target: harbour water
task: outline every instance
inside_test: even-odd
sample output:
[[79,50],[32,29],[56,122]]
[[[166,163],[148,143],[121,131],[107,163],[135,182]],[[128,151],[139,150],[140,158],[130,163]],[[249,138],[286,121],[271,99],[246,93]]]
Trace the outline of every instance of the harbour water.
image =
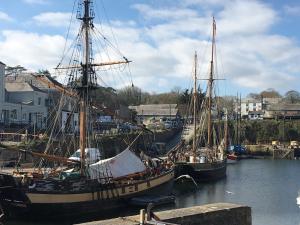
[[[198,188],[192,188],[188,190],[181,191],[177,190],[178,194],[175,205],[166,207],[164,209],[178,208],[217,202],[228,202],[242,204],[252,207],[252,213],[253,225],[300,225],[300,207],[296,204],[300,189],[300,181],[299,177],[300,171],[300,161],[294,160],[249,159],[240,161],[235,164],[229,164],[227,169],[227,178],[213,183],[208,183],[200,184]],[[46,221],[30,222],[13,221],[5,224],[13,225],[20,224],[24,225],[51,224],[70,224],[70,221],[65,221],[62,223],[47,223]],[[131,210],[127,211],[117,212],[117,216],[132,214],[136,214],[138,210]],[[91,220],[96,220],[100,218],[88,218]]]
[[250,159],[248,160],[242,160],[235,164],[228,165],[227,178],[215,183],[206,184],[202,184],[197,192],[189,192],[178,197],[176,207],[183,207],[202,204],[218,202],[229,202],[247,205],[252,208],[252,213],[253,225],[300,225],[300,209],[297,203],[298,193],[300,189],[300,181],[299,177],[300,167],[300,161],[294,160],[282,160]]

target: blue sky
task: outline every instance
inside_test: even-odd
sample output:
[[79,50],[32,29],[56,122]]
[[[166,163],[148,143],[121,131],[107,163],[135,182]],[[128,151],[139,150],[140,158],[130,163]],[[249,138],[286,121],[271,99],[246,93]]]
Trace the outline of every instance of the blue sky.
[[[259,92],[268,88],[274,88],[283,94],[287,91],[292,89],[300,91],[299,85],[300,81],[300,26],[298,22],[300,18],[300,2],[295,0],[288,0],[284,1],[274,0],[152,0],[145,1],[128,0],[95,0],[95,10],[97,15],[95,23],[102,24],[101,31],[107,37],[112,38],[124,56],[134,61],[130,66],[131,75],[128,70],[124,71],[114,72],[115,78],[106,73],[102,74],[103,81],[107,78],[105,84],[118,88],[131,83],[131,76],[134,84],[150,92],[161,92],[168,91],[177,86],[183,89],[190,87],[194,51],[197,51],[199,56],[199,77],[204,79],[207,75],[209,58],[209,45],[212,15],[216,16],[217,28],[217,76],[227,80],[219,82],[219,89],[224,94]],[[0,0],[0,60],[11,66],[20,64],[33,71],[40,69],[47,69],[52,70],[60,60],[64,46],[68,26],[74,0]],[[71,29],[70,40],[75,34],[75,24]],[[99,60],[102,53],[99,53]]]

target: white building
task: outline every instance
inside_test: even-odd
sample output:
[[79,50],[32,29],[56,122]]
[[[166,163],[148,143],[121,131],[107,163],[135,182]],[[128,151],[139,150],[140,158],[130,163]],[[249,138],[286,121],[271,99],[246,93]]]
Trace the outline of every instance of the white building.
[[250,98],[244,98],[246,99],[242,99],[241,106],[241,117],[245,119],[262,119],[264,113],[263,110],[263,105],[261,100],[254,99]]
[[48,111],[47,102],[48,97],[47,93],[35,87],[28,83],[6,83],[5,74],[5,64],[0,61],[0,125],[4,126],[9,125],[27,125],[34,126],[37,128],[46,128],[47,122]]

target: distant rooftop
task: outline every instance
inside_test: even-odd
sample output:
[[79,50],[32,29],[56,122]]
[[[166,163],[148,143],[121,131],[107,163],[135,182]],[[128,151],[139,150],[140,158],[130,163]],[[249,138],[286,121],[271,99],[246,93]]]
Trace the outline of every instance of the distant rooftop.
[[[46,90],[53,89],[48,86],[48,85],[41,81],[37,79],[37,76],[40,74],[24,72],[23,73],[16,75],[10,75],[6,76],[6,83],[16,83],[14,82],[21,83],[25,83],[25,82],[29,83],[34,86],[42,90],[48,89]],[[57,85],[62,85],[59,83],[50,76],[44,76],[44,78],[56,84]]]
[[271,111],[300,111],[300,104],[273,104],[275,105],[271,105],[268,110]]
[[43,91],[36,87],[35,87],[32,85],[28,83],[24,82],[20,83],[16,82],[12,83],[5,83],[5,88],[7,92],[30,92],[34,91],[43,92]]
[[135,110],[139,116],[176,116],[178,113],[177,104],[150,104],[148,105],[130,106],[128,107],[131,109]]
[[241,102],[244,103],[261,103],[261,100],[260,99],[248,98],[243,98]]

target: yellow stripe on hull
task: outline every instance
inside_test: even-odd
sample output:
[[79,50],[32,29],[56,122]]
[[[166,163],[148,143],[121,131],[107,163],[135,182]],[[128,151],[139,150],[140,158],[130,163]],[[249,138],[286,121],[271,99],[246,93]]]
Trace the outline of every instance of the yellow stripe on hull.
[[75,194],[54,194],[32,193],[26,193],[27,196],[32,204],[38,203],[43,204],[68,203],[85,202],[89,201],[98,200],[110,199],[118,197],[124,198],[130,195],[139,193],[158,186],[162,184],[166,183],[170,181],[174,178],[174,171],[163,175],[156,178],[139,183],[134,183],[130,185],[124,185],[124,187],[119,187],[110,189],[102,190],[98,192],[81,193]]

